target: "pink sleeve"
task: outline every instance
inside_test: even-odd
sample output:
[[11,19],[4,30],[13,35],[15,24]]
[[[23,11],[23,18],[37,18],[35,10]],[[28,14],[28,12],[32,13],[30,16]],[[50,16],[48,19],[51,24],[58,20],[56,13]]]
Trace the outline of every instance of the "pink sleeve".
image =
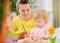
[[45,31],[45,35],[43,36],[48,37],[48,28],[46,28]]
[[48,29],[47,28],[43,29],[45,30],[43,36],[41,37],[46,37],[47,39],[48,35]]
[[35,29],[33,29],[30,34],[29,36],[32,37],[34,36],[34,33]]

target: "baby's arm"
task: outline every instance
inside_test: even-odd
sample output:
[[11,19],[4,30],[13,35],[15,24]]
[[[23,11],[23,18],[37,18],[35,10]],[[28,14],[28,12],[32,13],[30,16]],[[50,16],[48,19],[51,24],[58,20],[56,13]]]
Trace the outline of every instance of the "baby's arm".
[[48,40],[48,29],[45,29],[45,33],[42,37],[42,39],[47,40]]
[[43,39],[39,36],[36,36],[32,38],[34,39],[32,40],[37,40],[35,41],[40,40]]

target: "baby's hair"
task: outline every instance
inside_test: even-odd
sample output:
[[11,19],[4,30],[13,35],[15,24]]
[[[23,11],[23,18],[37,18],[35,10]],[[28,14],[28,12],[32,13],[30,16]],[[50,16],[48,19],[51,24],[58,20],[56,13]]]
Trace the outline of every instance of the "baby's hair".
[[42,18],[44,19],[46,23],[48,22],[48,18],[47,13],[45,10],[38,10],[35,16],[35,20]]
[[29,3],[30,5],[30,0],[18,0],[16,4],[16,8],[18,9],[20,4],[28,4]]

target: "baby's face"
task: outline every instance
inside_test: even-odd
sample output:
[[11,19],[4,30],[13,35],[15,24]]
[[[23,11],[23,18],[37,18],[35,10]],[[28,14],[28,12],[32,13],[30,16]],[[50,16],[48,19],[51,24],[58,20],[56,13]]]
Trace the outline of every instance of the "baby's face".
[[42,18],[35,20],[36,24],[36,26],[40,28],[45,26],[45,24],[46,24],[44,19]]

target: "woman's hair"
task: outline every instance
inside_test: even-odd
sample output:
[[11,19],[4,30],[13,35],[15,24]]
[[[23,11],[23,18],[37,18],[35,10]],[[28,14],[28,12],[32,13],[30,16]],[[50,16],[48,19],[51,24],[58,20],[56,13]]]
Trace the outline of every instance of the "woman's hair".
[[28,0],[18,0],[16,4],[16,8],[18,9],[20,4],[28,4],[29,3],[30,5],[30,1]]
[[41,18],[43,18],[47,24],[48,21],[48,19],[47,12],[44,10],[38,10],[35,16],[35,20],[37,20]]

